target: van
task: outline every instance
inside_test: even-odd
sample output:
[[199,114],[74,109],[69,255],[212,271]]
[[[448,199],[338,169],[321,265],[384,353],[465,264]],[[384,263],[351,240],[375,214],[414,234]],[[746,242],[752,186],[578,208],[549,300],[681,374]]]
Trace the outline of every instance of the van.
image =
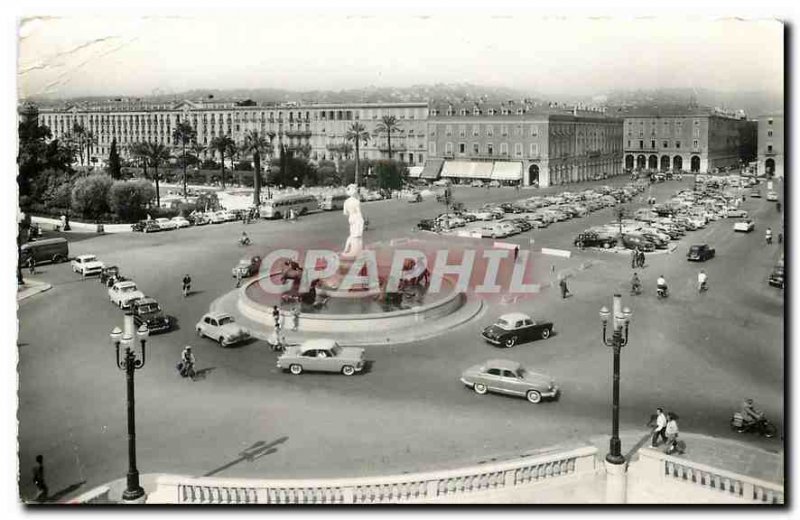
[[44,262],[60,263],[65,261],[69,258],[68,241],[64,238],[57,238],[45,239],[26,243],[21,246],[20,255],[19,259],[21,264],[26,264],[32,256],[37,264]]

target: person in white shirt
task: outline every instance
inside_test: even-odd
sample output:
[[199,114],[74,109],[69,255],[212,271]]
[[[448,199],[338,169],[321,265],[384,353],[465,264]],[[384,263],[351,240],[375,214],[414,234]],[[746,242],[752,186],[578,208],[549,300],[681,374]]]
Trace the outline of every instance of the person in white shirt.
[[667,423],[667,418],[662,408],[658,407],[656,411],[657,411],[656,420],[656,426],[653,433],[651,443],[652,447],[657,447],[659,443],[659,438],[666,442],[667,438],[665,432],[666,427]]
[[698,274],[698,291],[702,290],[707,287],[706,286],[708,277],[704,270],[701,270]]

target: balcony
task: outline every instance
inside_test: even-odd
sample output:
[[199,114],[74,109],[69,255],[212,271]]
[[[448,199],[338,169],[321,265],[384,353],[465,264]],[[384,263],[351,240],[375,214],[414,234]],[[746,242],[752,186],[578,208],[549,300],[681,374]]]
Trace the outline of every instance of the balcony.
[[[404,144],[399,144],[397,145],[393,144],[391,148],[392,153],[399,152],[405,152],[409,148]],[[382,144],[377,147],[380,152],[389,152],[389,148],[387,144]]]
[[306,138],[311,137],[312,133],[311,131],[305,130],[289,130],[284,133],[285,136],[290,137]]

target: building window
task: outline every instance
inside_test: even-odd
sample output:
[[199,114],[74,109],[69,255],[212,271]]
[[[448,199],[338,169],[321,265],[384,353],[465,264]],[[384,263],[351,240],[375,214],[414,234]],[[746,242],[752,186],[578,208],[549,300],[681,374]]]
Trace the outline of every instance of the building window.
[[493,155],[493,145],[492,143],[488,143],[487,146],[487,155]]
[[697,119],[694,120],[694,125],[697,126],[699,126],[700,125],[700,121]]
[[460,143],[459,144],[459,154],[463,155],[464,154],[466,153],[466,144],[462,142]]
[[770,130],[769,129],[767,133],[768,137],[772,137],[773,136],[773,132],[774,131]]
[[643,149],[644,148],[643,143],[644,145],[644,141],[643,140],[639,140],[639,149]]
[[452,126],[450,125],[446,125],[445,135],[447,136],[451,136],[452,134]]
[[699,145],[698,144],[698,140],[693,140],[693,148],[696,149],[697,149]]
[[773,119],[769,118],[771,119],[768,119],[768,125],[770,125],[770,127],[773,123]]
[[430,141],[429,144],[429,155],[435,156],[436,154],[436,142],[434,141]]
[[770,152],[770,154],[773,150],[773,146],[772,144],[768,144],[767,147],[767,152]]
[[508,136],[508,127],[505,125],[501,125],[501,136]]
[[530,135],[534,137],[538,136],[538,126],[534,124],[535,125],[531,125],[531,131]]
[[479,155],[480,153],[480,147],[479,143],[473,143],[473,145],[472,149],[473,155]]
[[500,144],[500,154],[503,155],[508,155],[508,143],[504,142]]
[[655,140],[651,140],[651,148],[654,149],[656,148],[656,142]]
[[488,125],[487,128],[487,133],[486,135],[491,137],[494,134],[493,129],[493,125]]
[[662,142],[663,148],[668,148],[669,146],[668,141],[664,141]]
[[520,143],[515,143],[515,148],[514,146],[515,151],[514,153],[516,157],[522,157],[523,153],[522,144]]
[[479,130],[479,125],[473,125],[472,130],[472,135],[474,136],[478,136],[480,135]]
[[453,143],[451,142],[447,142],[445,145],[445,154],[447,155],[451,155],[453,152]]
[[676,149],[680,149],[681,145],[681,141],[677,140],[676,142],[675,140],[675,147]]
[[539,147],[538,143],[531,143],[530,146],[530,156],[535,157],[539,155]]
[[631,140],[628,140],[627,143],[627,147],[630,148],[631,148]]
[[695,137],[699,137],[700,135],[700,129],[698,128],[694,128],[693,131],[693,136]]
[[466,126],[464,125],[460,125],[459,128],[459,137],[465,137],[466,135]]

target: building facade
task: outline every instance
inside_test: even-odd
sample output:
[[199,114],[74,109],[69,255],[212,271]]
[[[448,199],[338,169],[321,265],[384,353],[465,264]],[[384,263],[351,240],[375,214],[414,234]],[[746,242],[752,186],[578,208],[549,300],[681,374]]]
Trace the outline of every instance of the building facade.
[[779,177],[784,177],[784,117],[782,112],[764,115],[758,117],[757,124],[758,128],[757,149],[757,159],[758,163],[757,170],[759,175],[773,175]]
[[625,115],[624,126],[624,166],[626,170],[655,170],[659,171],[678,170],[697,172],[708,172],[720,168],[740,166],[748,139],[747,135],[755,122],[745,120],[742,114],[734,114],[700,108],[669,111],[650,110],[646,112]]
[[425,179],[447,178],[459,183],[496,180],[505,184],[536,185],[544,187],[621,174],[622,142],[622,119],[609,117],[599,110],[588,110],[520,102],[510,102],[499,104],[484,103],[442,104],[431,107],[428,120],[428,155],[430,159],[421,174]]
[[[184,101],[170,104],[150,104],[121,102],[80,106],[74,105],[61,108],[39,108],[39,121],[50,128],[54,138],[68,138],[72,133],[75,124],[81,124],[93,137],[90,156],[101,164],[108,156],[112,140],[116,139],[121,156],[129,158],[129,146],[142,141],[174,145],[172,133],[179,121],[188,121],[197,133],[197,142],[207,147],[215,137],[229,135],[236,143],[242,143],[247,132],[252,130],[275,134],[273,144],[277,150],[281,144],[314,160],[352,158],[353,152],[345,147],[347,130],[354,122],[360,122],[372,136],[369,142],[360,146],[361,157],[372,159],[388,158],[388,143],[385,135],[376,135],[375,131],[383,116],[395,116],[399,124],[397,132],[392,135],[392,158],[401,160],[412,166],[424,164],[426,156],[426,121],[428,109],[426,103],[303,104],[291,103],[276,105],[238,106],[234,103],[211,103]],[[213,153],[207,150],[202,158],[210,158]]]

